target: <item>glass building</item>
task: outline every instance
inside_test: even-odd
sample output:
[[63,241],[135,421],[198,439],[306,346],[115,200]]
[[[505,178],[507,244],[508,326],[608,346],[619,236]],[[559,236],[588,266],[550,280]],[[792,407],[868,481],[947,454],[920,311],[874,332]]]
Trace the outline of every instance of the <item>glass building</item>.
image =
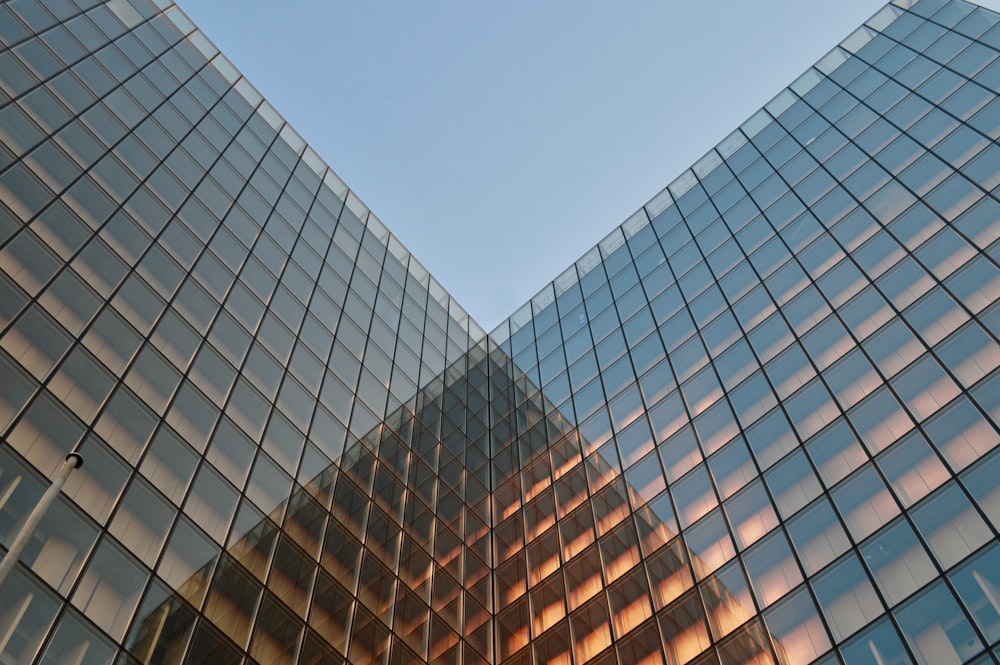
[[518,663],[692,665],[948,665],[1000,663],[1000,145],[1000,15],[959,0],[897,0],[884,8],[491,333],[483,331],[170,0],[11,0],[0,7],[0,546],[8,546],[66,454],[77,446],[86,460],[42,523],[0,596],[0,665]]

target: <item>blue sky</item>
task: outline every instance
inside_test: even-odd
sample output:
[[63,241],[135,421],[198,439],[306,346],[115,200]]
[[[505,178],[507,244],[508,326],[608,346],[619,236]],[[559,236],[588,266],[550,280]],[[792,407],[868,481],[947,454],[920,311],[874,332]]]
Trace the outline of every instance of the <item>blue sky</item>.
[[467,2],[433,0],[371,2],[227,0],[180,0],[179,4],[201,28],[485,329],[493,328],[882,6],[881,0],[747,0],[572,2],[567,0]]

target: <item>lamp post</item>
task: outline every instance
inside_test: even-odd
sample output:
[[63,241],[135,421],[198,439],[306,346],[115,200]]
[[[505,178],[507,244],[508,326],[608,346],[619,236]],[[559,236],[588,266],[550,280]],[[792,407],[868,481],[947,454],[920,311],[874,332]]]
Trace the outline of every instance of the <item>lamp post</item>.
[[66,456],[53,481],[29,515],[20,529],[6,554],[0,563],[0,591],[17,564],[22,553],[47,512],[65,484],[73,470],[81,467],[83,463],[83,457],[75,449]]

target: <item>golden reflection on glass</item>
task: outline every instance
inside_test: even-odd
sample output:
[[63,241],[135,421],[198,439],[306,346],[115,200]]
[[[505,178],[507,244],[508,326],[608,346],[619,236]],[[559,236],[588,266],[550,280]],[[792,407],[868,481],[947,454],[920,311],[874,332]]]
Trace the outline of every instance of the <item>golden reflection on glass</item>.
[[527,598],[524,597],[498,615],[496,619],[497,633],[497,642],[501,659],[506,659],[527,644],[530,637]]
[[564,623],[535,641],[535,651],[537,662],[555,665],[571,665],[572,661],[571,648],[568,626]]
[[571,435],[551,446],[549,451],[552,459],[552,477],[557,480],[563,476],[576,466],[581,462],[581,455],[575,435]]
[[559,522],[559,529],[563,544],[562,549],[564,559],[569,560],[592,543],[595,539],[592,514],[589,506],[583,506]]
[[608,532],[628,516],[629,512],[629,506],[625,489],[624,482],[619,478],[593,496],[592,503],[595,515],[596,525],[600,536]]
[[647,556],[653,553],[677,534],[677,527],[669,501],[669,496],[661,494],[653,503],[639,508],[635,514],[639,541],[642,552]]
[[160,586],[154,584],[139,611],[126,645],[143,665],[179,665],[182,661],[186,644],[195,622],[195,614],[183,601]]
[[113,539],[107,538],[99,545],[72,598],[73,604],[105,631],[119,640],[123,637],[131,615],[139,602],[142,591],[148,577],[148,571],[133,562]]
[[507,606],[524,594],[527,588],[527,574],[525,564],[522,556],[515,556],[497,568],[496,577],[497,598],[500,608]]
[[249,635],[252,621],[261,592],[261,586],[237,567],[227,556],[218,568],[206,606],[205,613],[208,618],[238,645],[245,647]]
[[606,602],[603,595],[573,614],[572,621],[572,627],[575,638],[574,651],[579,662],[585,662],[600,653],[611,644],[611,632],[610,617]]
[[302,626],[301,622],[271,598],[265,597],[250,648],[251,655],[259,662],[273,663],[277,665],[293,665]]
[[524,469],[521,474],[524,498],[524,502],[528,503],[551,485],[551,480],[548,457],[546,456]]
[[693,586],[693,581],[690,569],[685,554],[685,548],[680,538],[676,538],[671,544],[661,549],[646,559],[645,565],[649,575],[654,603],[656,609],[661,609],[667,606],[683,593]]
[[560,566],[558,535],[557,529],[553,528],[527,547],[528,561],[529,585],[532,586],[540,581],[556,570]]
[[662,665],[664,661],[661,645],[661,640],[655,621],[648,621],[645,625],[631,633],[617,645],[620,661],[624,663],[633,663],[637,665]]
[[596,493],[602,489],[606,489],[609,484],[619,475],[617,468],[617,464],[612,465],[605,461],[600,451],[588,457],[584,463],[584,467],[586,474],[586,482],[591,492]]
[[735,665],[773,665],[774,663],[765,631],[757,620],[753,622],[723,642],[719,646],[719,652],[724,663]]
[[639,561],[639,551],[633,526],[630,521],[624,523],[607,535],[601,538],[600,548],[604,562],[605,577],[609,584],[623,575],[634,567]]
[[533,615],[533,634],[539,635],[564,617],[566,613],[562,576],[557,574],[531,591],[531,600]]
[[649,597],[649,593],[643,571],[638,569],[608,588],[608,597],[612,615],[612,622],[617,636],[621,637],[636,627],[652,615],[652,609]]
[[556,515],[553,495],[551,491],[545,491],[538,498],[527,505],[523,512],[526,523],[525,533],[528,540],[532,540],[555,523]]
[[569,596],[569,605],[571,610],[575,609],[591,598],[603,588],[604,584],[602,579],[600,561],[597,547],[592,547],[579,556],[569,562],[564,568],[566,576]]
[[745,549],[757,541],[778,525],[778,518],[761,481],[757,480],[726,503],[726,511],[733,525],[734,536],[740,549]]
[[738,563],[732,562],[699,586],[707,612],[707,617],[715,639],[721,639],[757,613],[751,593],[743,576],[742,567]]
[[670,665],[684,665],[710,646],[710,640],[700,599],[696,593],[692,592],[681,599],[657,616],[663,638],[667,660]]

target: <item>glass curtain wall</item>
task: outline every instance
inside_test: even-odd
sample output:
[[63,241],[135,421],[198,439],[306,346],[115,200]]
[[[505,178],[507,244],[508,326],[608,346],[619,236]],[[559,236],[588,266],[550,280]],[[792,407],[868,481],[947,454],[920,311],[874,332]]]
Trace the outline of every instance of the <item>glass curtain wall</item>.
[[41,526],[0,599],[0,664],[277,663],[920,664],[995,663],[1000,642],[1000,433],[1000,15],[959,0],[897,1],[884,8],[487,336],[178,8],[165,0],[18,0],[0,4],[0,543],[6,547],[66,453],[78,444],[85,460]]
[[78,444],[86,462],[40,527],[0,602],[0,663],[310,663],[452,660],[487,662],[490,654],[490,514],[485,382],[470,383],[474,370],[484,377],[484,333],[239,73],[171,2],[72,1],[0,3],[0,504],[0,542],[7,546],[63,456]]
[[1000,402],[1000,243],[1000,59],[1000,16],[969,3],[925,0],[888,5],[491,333],[525,389],[539,397],[543,414],[500,413],[493,426],[497,662],[520,663],[923,663],[993,662],[1000,629],[997,487]]

